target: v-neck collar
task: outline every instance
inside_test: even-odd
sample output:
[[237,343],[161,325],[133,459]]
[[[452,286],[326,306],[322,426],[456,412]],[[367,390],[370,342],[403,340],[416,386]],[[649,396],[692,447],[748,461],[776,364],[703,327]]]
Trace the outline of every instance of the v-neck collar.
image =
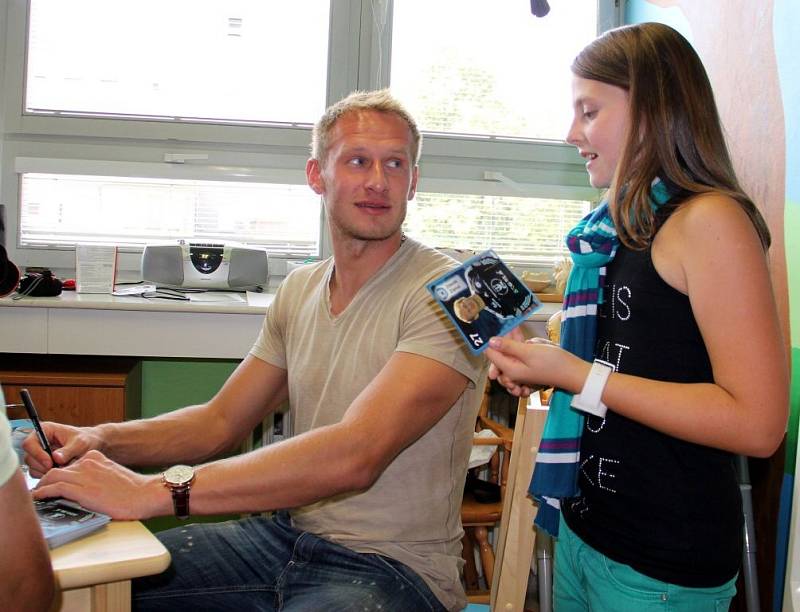
[[388,274],[389,269],[394,267],[395,262],[408,251],[411,240],[406,237],[395,252],[359,289],[350,301],[339,314],[333,315],[331,309],[331,294],[330,283],[335,270],[335,260],[331,257],[331,263],[324,278],[322,306],[329,321],[333,323],[343,320],[348,312],[353,310],[353,305],[360,301],[365,293],[386,274]]

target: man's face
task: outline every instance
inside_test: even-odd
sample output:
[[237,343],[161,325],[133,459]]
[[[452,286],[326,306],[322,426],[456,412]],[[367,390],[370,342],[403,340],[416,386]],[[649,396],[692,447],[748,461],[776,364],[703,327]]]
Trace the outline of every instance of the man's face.
[[313,190],[323,196],[333,236],[369,241],[384,240],[399,234],[405,217],[407,202],[415,193],[418,171],[412,164],[412,136],[407,123],[394,114],[374,111],[354,111],[343,116],[336,122],[330,134],[327,158],[321,166],[318,160],[310,160],[307,166],[308,181]]

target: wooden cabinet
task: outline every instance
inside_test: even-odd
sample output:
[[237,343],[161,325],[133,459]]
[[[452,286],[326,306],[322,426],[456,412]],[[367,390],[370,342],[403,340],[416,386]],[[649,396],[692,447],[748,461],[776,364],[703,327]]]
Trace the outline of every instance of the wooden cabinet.
[[[8,354],[0,356],[0,381],[8,404],[20,403],[19,389],[28,388],[42,420],[82,426],[110,422],[116,422],[138,418],[141,413],[141,369],[139,360],[130,358],[29,355]],[[9,418],[27,418],[23,408],[9,408],[8,413]]]

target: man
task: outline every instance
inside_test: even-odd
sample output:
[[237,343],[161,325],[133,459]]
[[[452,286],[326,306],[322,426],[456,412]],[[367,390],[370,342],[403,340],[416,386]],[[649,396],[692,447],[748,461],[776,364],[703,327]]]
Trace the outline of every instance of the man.
[[212,400],[152,419],[80,429],[46,423],[56,462],[67,467],[48,471],[51,463],[30,439],[26,443],[33,472],[46,472],[35,495],[64,496],[118,518],[143,518],[172,512],[173,500],[160,477],[137,474],[118,464],[167,465],[180,461],[195,464],[236,446],[270,412],[288,398],[296,434],[292,439],[239,456],[164,474],[172,483],[179,515],[290,509],[273,520],[260,518],[175,529],[160,535],[174,556],[172,566],[165,574],[134,583],[134,602],[139,609],[344,610],[356,605],[395,611],[459,609],[466,603],[459,579],[461,525],[459,510],[471,438],[485,374],[482,361],[471,356],[425,290],[425,283],[452,268],[454,261],[403,236],[401,225],[417,184],[420,135],[412,118],[387,92],[355,93],[328,109],[313,131],[312,154],[306,168],[309,186],[323,198],[331,231],[333,258],[290,273],[278,290],[253,349]]
[[47,610],[53,599],[55,582],[48,552],[22,472],[18,469],[19,463],[11,442],[11,430],[5,412],[5,402],[0,388],[0,515],[3,521],[0,531],[0,557],[0,610],[27,610],[34,611]]

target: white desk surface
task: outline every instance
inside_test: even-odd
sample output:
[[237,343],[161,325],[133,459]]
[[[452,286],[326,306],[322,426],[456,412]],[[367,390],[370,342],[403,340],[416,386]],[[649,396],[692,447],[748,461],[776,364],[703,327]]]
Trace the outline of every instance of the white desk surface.
[[114,521],[92,534],[51,550],[51,561],[58,585],[61,590],[81,588],[95,585],[129,580],[133,578],[160,573],[168,567],[171,561],[170,554],[157,538],[139,521]]
[[[63,309],[123,310],[134,311],[240,314],[264,314],[267,307],[274,297],[273,293],[232,293],[218,292],[221,301],[187,301],[168,299],[127,296],[122,297],[109,294],[80,294],[73,291],[64,291],[61,295],[54,297],[27,297],[14,301],[11,296],[0,298],[0,307]],[[230,296],[243,298],[245,302],[233,301]]]

